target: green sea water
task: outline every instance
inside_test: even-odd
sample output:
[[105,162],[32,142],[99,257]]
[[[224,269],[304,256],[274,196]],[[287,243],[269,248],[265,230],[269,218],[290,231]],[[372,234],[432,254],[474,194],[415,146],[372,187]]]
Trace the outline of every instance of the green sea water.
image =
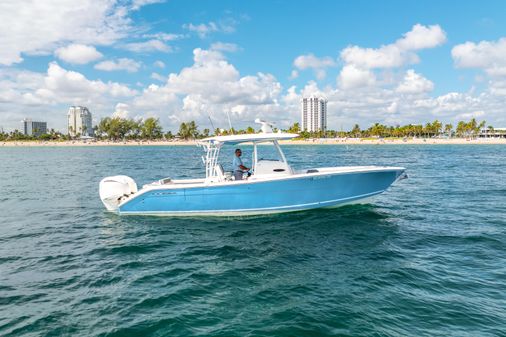
[[[98,195],[98,182],[105,176],[123,174],[131,176],[140,185],[165,177],[200,177],[204,172],[197,147],[86,147],[0,148],[0,336],[506,336],[506,147],[499,145],[384,145],[366,146],[316,145],[285,147],[287,156],[295,168],[344,165],[393,165],[406,167],[409,178],[398,182],[369,204],[268,216],[224,218],[121,217],[105,212]],[[251,149],[244,146],[245,158],[251,154]]]

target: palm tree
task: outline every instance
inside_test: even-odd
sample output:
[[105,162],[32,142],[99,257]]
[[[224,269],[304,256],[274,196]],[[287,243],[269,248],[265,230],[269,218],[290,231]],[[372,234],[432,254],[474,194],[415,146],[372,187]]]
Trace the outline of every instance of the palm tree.
[[456,132],[459,137],[461,137],[465,136],[466,131],[467,127],[467,123],[466,123],[463,121],[459,121],[457,125]]
[[295,123],[291,126],[289,128],[287,131],[289,132],[287,133],[299,133],[300,131],[300,124],[297,122]]
[[440,121],[436,120],[432,123],[432,130],[435,134],[435,136],[439,136],[440,133],[442,128],[442,123]]
[[198,128],[195,122],[193,121],[187,123],[185,122],[181,122],[179,130],[178,135],[185,140],[197,138],[199,133]]
[[494,127],[491,125],[489,125],[488,128],[488,134],[490,138],[494,133]]
[[174,137],[171,131],[169,131],[164,135],[165,137],[165,139],[170,140],[174,138]]
[[178,136],[184,139],[188,139],[189,138],[188,127],[186,123],[184,122],[183,121],[180,125],[179,129]]
[[487,122],[483,121],[476,127],[475,131],[475,135],[477,136],[479,135],[481,130],[485,128],[486,123]]
[[447,134],[448,138],[451,138],[452,134],[453,126],[452,124],[445,124],[444,129],[445,133]]
[[131,130],[135,130],[136,126],[140,126],[141,133],[141,137],[143,138],[152,139],[158,139],[163,137],[162,127],[161,126],[158,118],[155,118],[151,117],[146,119],[143,123],[131,123]]
[[359,125],[357,124],[356,123],[351,131],[351,135],[352,134],[354,138],[357,138],[361,136],[361,130]]
[[195,122],[196,121],[192,121],[187,124],[188,126],[189,132],[192,138],[194,139],[198,137],[199,133],[198,128]]
[[102,118],[99,123],[97,129],[97,135],[100,137],[109,136],[109,131],[111,122],[111,118],[107,117],[106,118]]

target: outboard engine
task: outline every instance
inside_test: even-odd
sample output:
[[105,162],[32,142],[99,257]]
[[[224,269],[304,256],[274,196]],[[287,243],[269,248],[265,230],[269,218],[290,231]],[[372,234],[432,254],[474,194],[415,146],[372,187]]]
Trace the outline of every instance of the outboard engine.
[[121,201],[127,198],[138,191],[137,186],[134,180],[127,176],[121,175],[115,176],[107,177],[101,180],[99,187],[99,191],[100,197],[107,210],[112,211],[116,211]]

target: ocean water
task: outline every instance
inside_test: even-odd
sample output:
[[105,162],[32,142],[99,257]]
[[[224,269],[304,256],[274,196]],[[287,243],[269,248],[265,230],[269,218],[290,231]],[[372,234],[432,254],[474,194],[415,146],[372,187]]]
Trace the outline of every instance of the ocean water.
[[[284,146],[294,167],[349,165],[401,165],[407,167],[409,178],[398,182],[369,204],[268,216],[224,218],[121,217],[105,212],[98,196],[98,183],[102,177],[117,174],[130,175],[139,185],[164,177],[199,177],[202,173],[201,150],[195,147],[146,147],[0,148],[0,336],[425,336],[506,336],[506,147],[498,145],[411,145],[341,146],[315,145],[311,146]],[[244,147],[246,159],[252,149]]]

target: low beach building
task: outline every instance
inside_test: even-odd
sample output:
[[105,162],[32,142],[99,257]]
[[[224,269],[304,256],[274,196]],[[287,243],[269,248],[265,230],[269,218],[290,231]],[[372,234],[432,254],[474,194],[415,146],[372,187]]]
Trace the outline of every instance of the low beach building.
[[484,138],[506,138],[506,128],[502,127],[503,128],[484,128],[480,130],[479,137]]
[[26,118],[22,120],[23,126],[23,134],[27,136],[31,136],[38,137],[42,135],[47,133],[47,122],[33,121],[30,119]]

